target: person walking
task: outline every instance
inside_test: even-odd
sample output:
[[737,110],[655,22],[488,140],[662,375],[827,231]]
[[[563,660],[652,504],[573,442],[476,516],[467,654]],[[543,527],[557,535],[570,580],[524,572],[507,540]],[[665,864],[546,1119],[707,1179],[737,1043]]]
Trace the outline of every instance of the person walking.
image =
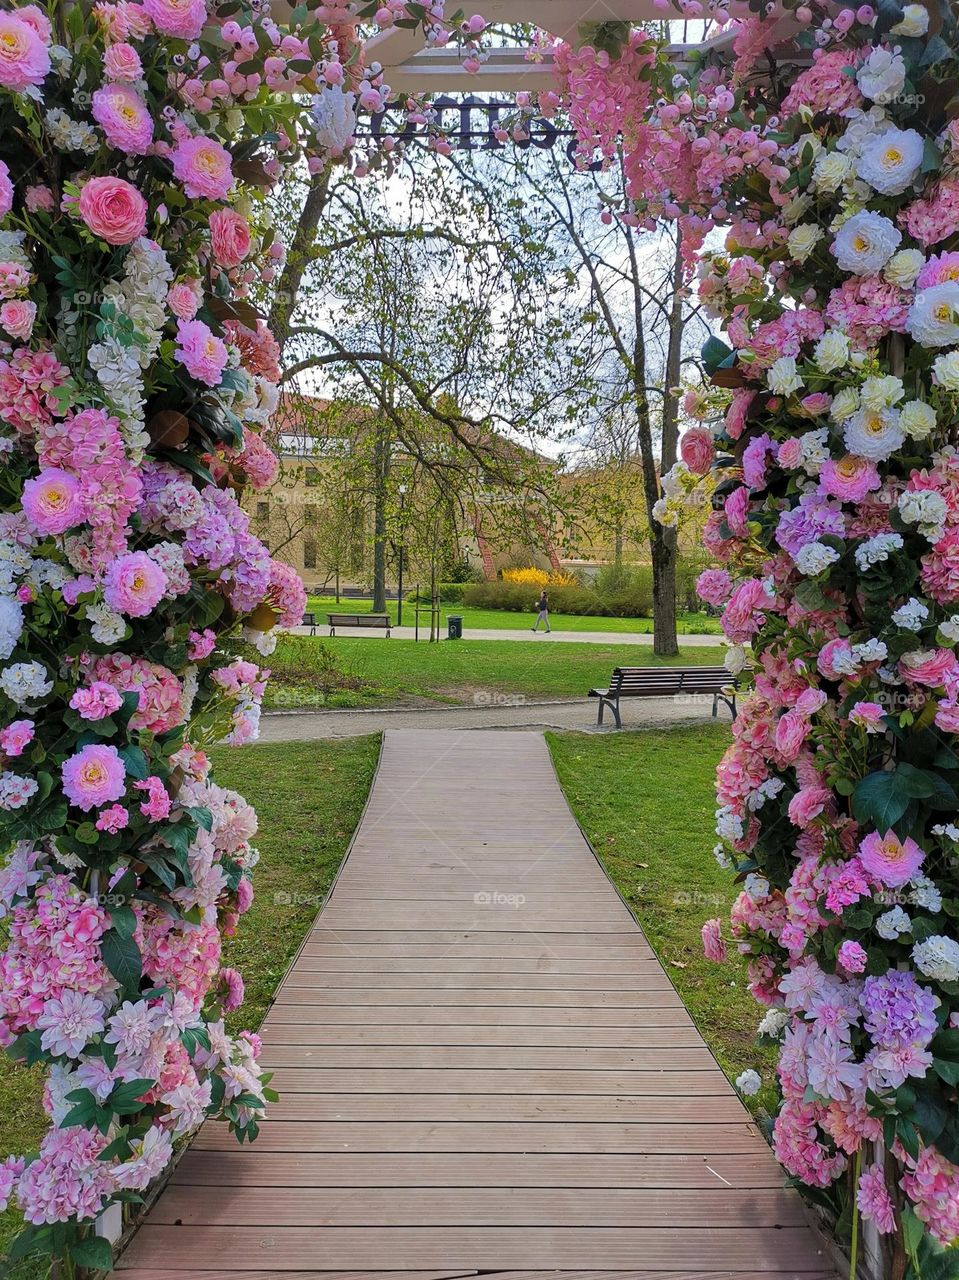
[[537,613],[537,620],[532,630],[535,634],[538,630],[540,623],[545,623],[545,629],[548,634],[551,630],[549,619],[549,606],[548,597],[545,588],[543,588],[538,602],[536,607]]

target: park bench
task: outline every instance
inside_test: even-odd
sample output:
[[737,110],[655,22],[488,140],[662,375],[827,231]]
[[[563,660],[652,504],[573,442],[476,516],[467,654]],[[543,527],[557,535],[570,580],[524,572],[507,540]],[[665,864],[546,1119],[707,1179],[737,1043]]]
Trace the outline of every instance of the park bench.
[[316,614],[310,610],[304,613],[301,623],[302,626],[310,628],[310,635],[315,637],[316,631]]
[[695,667],[657,667],[653,668],[619,667],[614,669],[608,689],[591,689],[588,695],[599,699],[597,724],[603,724],[606,706],[612,711],[618,729],[622,727],[619,703],[622,698],[663,697],[679,694],[713,694],[712,716],[716,717],[720,700],[726,704],[734,719],[736,715],[736,681],[724,667]]
[[327,618],[331,636],[335,636],[337,627],[349,627],[369,629],[382,629],[386,631],[386,637],[390,637],[392,626],[390,616],[383,614],[337,613],[327,613]]

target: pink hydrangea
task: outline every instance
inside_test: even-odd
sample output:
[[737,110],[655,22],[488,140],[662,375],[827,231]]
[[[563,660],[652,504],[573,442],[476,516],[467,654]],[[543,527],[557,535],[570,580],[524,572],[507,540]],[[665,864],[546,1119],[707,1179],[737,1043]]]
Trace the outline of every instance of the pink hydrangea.
[[105,1199],[113,1193],[114,1185],[109,1162],[99,1159],[109,1140],[96,1129],[73,1126],[64,1129],[52,1128],[41,1141],[39,1155],[24,1171],[19,1180],[17,1198],[26,1220],[36,1226],[97,1217]]
[[166,575],[154,559],[144,552],[140,551],[120,556],[109,565],[104,580],[104,598],[109,606],[122,615],[130,617],[143,617],[149,614],[163,597],[167,587]]
[[69,705],[85,720],[98,721],[111,715],[122,706],[122,697],[113,686],[102,681],[95,681],[89,686],[78,688],[71,697]]
[[796,77],[782,103],[781,113],[784,117],[796,112],[802,107],[810,108],[813,114],[827,110],[830,115],[839,116],[845,111],[861,105],[863,100],[854,76],[849,75],[849,69],[855,69],[864,58],[866,51],[850,47],[846,47],[826,52],[820,51],[810,67]]
[[151,821],[155,822],[160,821],[168,817],[172,806],[172,801],[161,779],[154,774],[145,779],[135,783],[135,789],[146,792],[146,799],[140,805],[140,811]]
[[55,468],[46,468],[37,476],[27,480],[24,485],[22,503],[25,516],[32,527],[40,534],[60,534],[81,522],[83,515],[80,497],[80,486],[75,476],[68,472]]
[[153,121],[151,113],[137,92],[127,85],[110,83],[94,91],[92,100],[91,113],[102,129],[109,145],[128,155],[145,155],[150,148],[153,140]]
[[900,1181],[900,1185],[915,1206],[916,1214],[940,1243],[949,1247],[959,1236],[959,1168],[933,1148],[924,1146],[916,1160],[904,1153],[907,1169]]
[[266,600],[277,611],[279,624],[286,627],[298,626],[302,621],[307,602],[306,590],[297,572],[282,561],[272,560],[270,568],[270,579]]
[[173,357],[183,365],[192,377],[208,386],[218,386],[228,359],[228,352],[223,340],[215,336],[204,322],[195,320],[179,321],[177,329],[177,348]]
[[196,663],[202,661],[212,653],[216,646],[216,633],[207,627],[203,632],[191,631],[188,636],[188,657],[190,661]]
[[84,747],[64,761],[61,771],[64,792],[71,803],[85,812],[120,798],[125,790],[125,766],[115,747],[95,742]]
[[0,749],[7,757],[19,757],[33,740],[35,735],[35,726],[32,720],[20,719],[11,722],[0,731]]
[[898,219],[901,226],[922,246],[929,247],[953,236],[959,228],[959,178],[947,175],[935,183],[929,191],[901,212]]
[[859,845],[859,858],[866,871],[875,877],[878,882],[887,887],[899,887],[909,882],[921,868],[925,857],[924,851],[910,836],[902,841],[895,831],[889,829],[883,837],[877,832],[869,833]]
[[116,803],[102,810],[98,816],[95,823],[96,829],[111,834],[116,834],[127,827],[129,823],[129,811],[123,806]]
[[124,654],[118,653],[104,656],[95,662],[90,673],[93,681],[101,680],[113,686],[119,693],[136,692],[139,698],[138,709],[131,718],[130,724],[133,729],[146,729],[157,734],[164,733],[182,723],[183,716],[182,699],[182,686],[173,673],[163,666]]
[[204,198],[221,201],[225,199],[233,183],[231,159],[229,152],[215,139],[201,136],[186,136],[177,142],[171,157],[174,173],[190,199]]

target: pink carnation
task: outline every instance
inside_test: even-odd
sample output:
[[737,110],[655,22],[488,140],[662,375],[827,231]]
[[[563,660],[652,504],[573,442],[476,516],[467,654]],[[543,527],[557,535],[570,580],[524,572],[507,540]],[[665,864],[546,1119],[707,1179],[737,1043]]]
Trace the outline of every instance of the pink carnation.
[[218,386],[228,359],[227,348],[222,340],[214,335],[206,324],[198,320],[181,321],[177,329],[177,349],[173,357],[185,367],[192,377],[208,386]]
[[85,811],[119,799],[125,790],[125,767],[115,747],[103,744],[89,744],[63,762],[61,773],[64,792],[71,803]]
[[127,245],[143,234],[146,224],[147,204],[141,194],[129,183],[117,177],[104,176],[89,179],[82,188],[78,204],[79,215],[94,235],[112,245]]
[[925,855],[920,846],[909,836],[903,842],[891,828],[883,837],[875,831],[866,836],[859,846],[859,858],[864,868],[886,887],[900,887],[912,879],[922,865]]
[[32,24],[26,21],[15,11],[0,12],[0,86],[18,94],[33,86],[40,86],[50,70],[50,58],[47,45]]
[[80,487],[76,478],[68,472],[55,468],[48,468],[40,472],[38,476],[25,481],[22,500],[23,511],[30,526],[39,533],[57,535],[80,523],[83,517],[79,493]]
[[91,113],[102,129],[109,145],[129,155],[145,155],[153,142],[153,119],[146,105],[137,93],[128,86],[111,82],[93,92]]
[[171,157],[174,173],[189,197],[224,201],[232,185],[233,177],[230,155],[221,144],[214,139],[197,136],[189,136],[177,142]]
[[220,266],[228,269],[238,266],[248,255],[251,245],[249,226],[244,218],[233,210],[227,208],[214,211],[209,218],[212,251],[215,259]]
[[109,565],[104,581],[104,597],[108,605],[120,614],[131,617],[143,617],[150,613],[163,597],[167,584],[166,575],[157,563],[147,553],[140,551],[120,556]]

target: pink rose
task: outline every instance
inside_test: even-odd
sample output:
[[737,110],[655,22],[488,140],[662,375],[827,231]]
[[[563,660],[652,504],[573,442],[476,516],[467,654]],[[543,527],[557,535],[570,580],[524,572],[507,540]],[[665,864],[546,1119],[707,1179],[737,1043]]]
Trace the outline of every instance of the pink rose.
[[82,719],[92,721],[101,720],[111,715],[122,706],[122,698],[119,692],[111,685],[103,681],[94,681],[90,686],[77,689],[70,700],[69,706],[78,712]]
[[707,569],[702,572],[697,579],[696,586],[697,593],[702,600],[714,606],[720,606],[729,596],[732,589],[732,578],[728,571],[723,569]]
[[46,468],[38,476],[25,481],[22,499],[23,512],[29,525],[39,533],[58,535],[82,521],[82,512],[79,481],[71,473],[55,468]]
[[148,152],[153,140],[153,119],[151,113],[136,91],[124,84],[109,83],[95,91],[93,95],[91,113],[102,129],[109,145],[129,155],[143,155]]
[[146,224],[147,203],[133,186],[122,179],[110,176],[90,178],[82,187],[78,208],[80,216],[93,235],[112,245],[127,245],[144,233]]
[[724,632],[729,640],[738,644],[747,643],[765,622],[763,607],[771,603],[766,593],[761,579],[747,579],[735,589],[724,610],[721,621]]
[[206,0],[143,0],[143,9],[159,32],[184,40],[195,40],[202,33],[207,15]]
[[750,497],[748,489],[744,486],[740,486],[729,495],[725,501],[724,510],[726,521],[733,536],[743,538],[748,536],[749,532],[747,523]]
[[184,280],[176,282],[170,287],[167,297],[167,303],[172,313],[181,320],[193,320],[201,302],[200,282],[196,280]]
[[174,173],[191,199],[205,198],[224,201],[233,183],[231,156],[219,142],[210,138],[188,136],[177,142],[171,157]]
[[791,437],[780,444],[777,455],[777,461],[781,468],[792,470],[799,466],[802,456],[802,446],[799,437]]
[[817,786],[801,788],[793,797],[788,806],[788,816],[794,825],[803,829],[807,828],[825,809],[831,798],[831,793],[824,788]]
[[817,668],[822,676],[830,680],[838,680],[856,673],[857,666],[849,641],[843,637],[836,637],[825,644],[819,652],[817,659]]
[[709,470],[715,455],[715,451],[712,433],[705,427],[695,427],[685,432],[680,443],[680,451],[682,459],[691,472],[698,475],[705,475]]
[[899,668],[904,678],[920,685],[933,689],[942,688],[951,678],[955,678],[959,663],[952,651],[941,648],[934,650],[921,650],[907,653],[900,659]]
[[0,325],[11,336],[22,340],[29,338],[32,332],[36,315],[37,307],[34,302],[23,300],[11,300],[0,305]]
[[212,387],[218,385],[228,360],[228,353],[224,342],[213,334],[206,324],[199,320],[179,321],[177,332],[177,347],[173,358],[183,365],[194,379]]
[[885,708],[878,703],[866,701],[858,701],[854,705],[849,715],[850,722],[859,727],[866,729],[867,733],[882,732],[885,728]]
[[716,918],[708,921],[702,926],[701,935],[705,957],[710,960],[719,963],[725,962],[727,955],[726,947],[721,935],[721,921]]
[[789,764],[797,758],[809,733],[809,724],[795,709],[785,713],[777,722],[775,734],[775,742],[776,750],[784,763]]
[[795,703],[795,710],[805,717],[810,717],[821,709],[828,700],[826,693],[822,690],[810,687],[804,690]]
[[142,76],[142,65],[139,55],[133,46],[127,42],[121,41],[109,46],[104,54],[104,68],[107,78],[114,81],[127,82],[131,83],[136,81]]
[[251,243],[250,233],[247,221],[233,210],[228,208],[214,211],[210,216],[209,222],[213,255],[220,266],[228,269],[238,266],[248,255]]

